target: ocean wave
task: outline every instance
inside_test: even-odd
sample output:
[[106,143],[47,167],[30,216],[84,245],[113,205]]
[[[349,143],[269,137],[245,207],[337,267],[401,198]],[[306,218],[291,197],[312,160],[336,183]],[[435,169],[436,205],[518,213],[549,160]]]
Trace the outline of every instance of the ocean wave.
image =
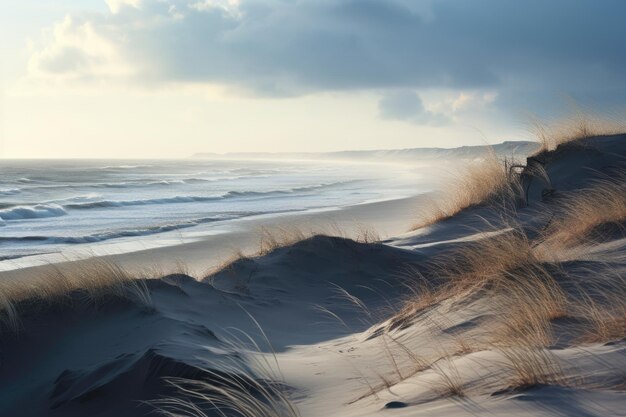
[[202,183],[222,181],[238,179],[244,177],[229,177],[225,178],[220,178],[206,179],[202,178],[168,179],[145,179],[132,181],[114,182],[87,183],[63,184],[49,184],[26,186],[25,187],[0,190],[0,195],[11,195],[20,193],[26,191],[66,189],[105,188],[112,188],[121,189],[137,187],[166,186]]
[[65,204],[64,207],[68,209],[84,209],[101,208],[148,205],[157,204],[173,204],[178,203],[201,202],[220,200],[224,196],[176,196],[176,197],[134,200],[105,200],[77,203]]
[[5,196],[18,194],[22,191],[21,190],[20,188],[11,188],[7,189],[0,189],[0,196]]
[[146,168],[153,167],[153,165],[116,165],[112,166],[109,166],[99,167],[96,169],[107,170],[114,170],[119,169],[124,170],[133,169]]
[[200,218],[176,223],[132,229],[116,230],[100,232],[82,236],[46,236],[36,235],[10,236],[0,237],[0,242],[9,242],[13,243],[30,242],[43,242],[51,244],[74,244],[95,243],[118,238],[145,236],[177,230],[196,226],[202,224],[244,217],[253,215],[258,213],[250,212],[244,212],[245,213],[225,214]]
[[332,188],[348,184],[357,181],[355,180],[351,181],[341,181],[328,183],[324,183],[306,186],[297,187],[285,190],[259,191],[230,191],[224,195],[225,198],[232,197],[248,197],[261,196],[284,195],[288,195],[296,193],[316,191],[323,189]]
[[[258,179],[268,177],[265,175],[240,175],[236,176],[226,176],[210,178],[193,177],[174,179],[145,178],[115,182],[74,183],[32,184],[17,188],[12,188],[0,189],[0,196],[16,195],[25,192],[35,192],[41,190],[51,191],[55,190],[80,189],[124,189],[154,187],[165,186],[177,186],[191,184],[216,183],[226,181],[235,181],[250,178]],[[19,183],[29,184],[35,181],[25,178],[23,178],[15,181]]]
[[295,193],[304,193],[344,185],[355,181],[341,181],[339,182],[324,183],[281,190],[259,191],[230,191],[220,195],[204,196],[181,196],[128,200],[94,200],[100,196],[93,193],[81,196],[71,197],[64,199],[47,201],[36,205],[22,206],[14,206],[10,205],[0,211],[0,217],[4,220],[10,220],[49,217],[55,217],[67,214],[66,210],[79,210],[133,206],[139,206],[163,204],[171,204],[201,202],[220,201],[235,198],[265,198],[274,196],[291,195]]
[[30,206],[25,205],[21,206],[16,206],[6,209],[0,210],[0,219],[4,221],[15,220],[57,217],[68,214],[63,207],[57,204],[38,204]]
[[105,200],[65,204],[64,207],[68,209],[83,209],[102,208],[132,206],[138,206],[158,204],[173,204],[180,203],[201,202],[218,201],[232,198],[243,197],[267,197],[281,195],[288,195],[299,192],[306,192],[337,186],[347,182],[336,182],[334,183],[320,184],[300,187],[284,190],[258,191],[230,191],[222,195],[208,196],[180,196],[151,199],[131,200]]

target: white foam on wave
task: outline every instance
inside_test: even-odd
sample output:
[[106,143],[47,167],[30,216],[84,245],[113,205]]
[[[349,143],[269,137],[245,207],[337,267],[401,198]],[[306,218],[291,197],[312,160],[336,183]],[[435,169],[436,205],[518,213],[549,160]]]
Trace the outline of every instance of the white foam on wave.
[[17,188],[11,188],[7,189],[0,189],[0,196],[5,196],[19,194],[21,191],[21,189]]
[[63,207],[57,204],[36,204],[38,205],[27,206],[27,205],[11,207],[0,211],[0,219],[5,222],[11,220],[34,219],[40,218],[57,217],[68,214]]
[[98,201],[82,202],[67,204],[64,207],[68,209],[81,209],[104,208],[112,207],[135,206],[141,205],[164,204],[199,202],[218,200],[222,198],[222,196],[178,196],[174,197],[169,197],[152,199],[130,200],[102,200]]
[[340,185],[348,183],[348,181],[344,182],[339,182],[319,184],[283,190],[257,191],[230,191],[222,195],[202,196],[181,196],[134,200],[106,200],[82,202],[73,203],[63,205],[67,209],[84,209],[103,208],[160,204],[169,204],[199,202],[205,202],[221,200],[232,198],[253,197],[268,197],[295,193],[300,192],[307,192]]
[[94,243],[112,239],[152,235],[196,226],[201,224],[240,218],[254,215],[259,213],[253,212],[242,212],[244,213],[223,214],[207,217],[200,218],[174,223],[136,228],[104,231],[81,236],[53,236],[33,235],[11,236],[0,236],[0,242],[40,242],[58,244],[73,244]]

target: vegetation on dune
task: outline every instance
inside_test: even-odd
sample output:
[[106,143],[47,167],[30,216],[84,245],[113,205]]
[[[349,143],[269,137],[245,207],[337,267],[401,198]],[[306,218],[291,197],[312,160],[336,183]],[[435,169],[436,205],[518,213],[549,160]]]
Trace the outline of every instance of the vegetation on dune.
[[[498,209],[509,210],[513,207],[526,204],[524,181],[530,178],[536,178],[544,182],[550,189],[550,180],[541,163],[534,163],[525,165],[510,159],[500,159],[493,151],[469,163],[457,172],[442,189],[443,191],[422,205],[418,210],[418,220],[410,230],[416,230],[450,218],[470,207],[485,204],[489,204]],[[585,145],[585,140],[595,137],[626,134],[626,118],[622,116],[606,117],[579,110],[571,116],[549,122],[533,121],[531,130],[540,146],[535,154],[531,156],[534,160],[540,160],[542,155],[568,146]],[[604,191],[602,185],[598,185],[594,196]],[[624,175],[619,180],[623,185]]]
[[547,239],[552,246],[560,245],[567,247],[582,243],[586,240],[595,238],[602,241],[603,235],[611,232],[611,227],[624,231],[624,225],[626,221],[626,172],[616,172],[610,177],[595,180],[590,187],[569,193],[561,199],[558,215],[551,225]]
[[470,163],[458,172],[444,189],[445,191],[428,201],[419,209],[417,222],[412,226],[412,231],[452,217],[467,208],[490,201],[500,202],[514,200],[521,194],[520,184],[516,175],[512,172],[511,167],[516,164],[505,161],[501,161],[495,153],[491,152],[480,159]]
[[210,280],[216,275],[222,272],[228,272],[233,270],[234,265],[241,261],[253,259],[267,255],[279,249],[291,246],[299,242],[318,236],[349,238],[360,243],[375,243],[380,241],[380,237],[376,231],[369,227],[361,224],[357,226],[353,232],[349,233],[336,225],[306,229],[294,226],[286,227],[261,228],[258,232],[258,238],[257,249],[251,253],[246,253],[240,249],[236,250],[231,256],[213,267],[206,274],[206,280]]
[[572,145],[576,144],[580,145],[584,144],[584,140],[594,137],[603,136],[617,135],[626,133],[626,118],[622,115],[601,115],[590,111],[586,111],[578,108],[571,115],[550,121],[543,121],[536,119],[530,122],[530,131],[536,138],[540,146],[535,155],[553,151],[561,145]]
[[35,269],[32,275],[26,278],[22,277],[12,278],[8,272],[0,284],[0,322],[7,328],[13,331],[18,330],[20,325],[20,312],[26,302],[31,305],[43,306],[55,304],[66,304],[70,306],[78,300],[83,303],[97,304],[111,298],[135,300],[145,305],[151,305],[150,295],[143,281],[137,279],[123,268],[116,264],[99,258],[93,258],[88,260],[72,262],[67,264],[45,266]]
[[[415,274],[410,295],[400,310],[382,326],[389,335],[418,325],[429,327],[433,314],[443,314],[444,306],[460,309],[478,300],[488,308],[490,320],[483,335],[459,335],[464,353],[488,348],[503,358],[502,380],[508,382],[507,390],[517,390],[542,384],[571,385],[582,381],[569,375],[553,349],[555,342],[573,345],[609,342],[626,338],[626,284],[623,273],[626,257],[615,253],[608,257],[590,253],[587,249],[623,237],[626,218],[626,175],[625,171],[608,173],[584,189],[561,194],[546,209],[551,211],[543,227],[535,231],[516,223],[516,207],[526,202],[523,187],[524,176],[539,177],[550,189],[550,179],[540,162],[516,171],[507,169],[511,166],[491,156],[463,171],[464,176],[443,199],[428,207],[417,228],[451,217],[468,207],[480,204],[491,204],[506,220],[476,241],[468,242],[433,259],[428,266]],[[541,152],[549,152],[560,146],[569,146],[591,137],[626,132],[626,124],[606,123],[578,115],[573,119],[562,123],[552,132],[545,128],[540,129]],[[448,357],[448,366],[441,366],[441,357],[428,360],[422,359],[419,374],[430,368],[440,374],[448,395],[467,396],[464,382]],[[584,270],[574,267],[578,259],[587,263]],[[568,335],[562,340],[554,334],[557,330]]]

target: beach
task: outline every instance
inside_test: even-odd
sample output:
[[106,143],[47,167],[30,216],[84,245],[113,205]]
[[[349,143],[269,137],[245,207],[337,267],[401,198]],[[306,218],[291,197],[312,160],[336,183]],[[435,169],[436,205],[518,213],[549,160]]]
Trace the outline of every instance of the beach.
[[625,155],[624,136],[597,136],[552,146],[548,144],[527,158],[523,171],[513,173],[495,157],[471,162],[458,183],[436,193],[292,215],[239,219],[244,225],[229,232],[145,250],[3,272],[0,389],[0,414],[28,416],[141,416],[156,413],[172,416],[393,416],[558,415],[620,416],[624,406],[624,222],[626,218],[623,172]]
[[[367,210],[371,203],[404,199],[433,190],[436,165],[430,160],[410,164],[371,160],[356,162],[308,159],[294,160],[243,160],[194,158],[183,160],[111,161],[97,160],[73,161],[14,161],[1,163],[4,174],[0,188],[0,245],[3,249],[0,261],[0,271],[87,257],[137,252],[201,241],[208,242],[208,248],[227,247],[242,249],[251,242],[241,239],[242,235],[257,233],[265,226],[288,225],[290,221],[312,221],[316,227],[329,227],[337,215],[342,227],[354,230],[359,221],[364,228],[371,220],[387,227],[392,223],[376,213],[377,209]],[[411,212],[407,211],[399,223]],[[215,239],[221,244],[211,245]],[[393,233],[401,231],[395,226]]]
[[61,254],[28,257],[6,261],[5,270],[0,275],[27,277],[34,268],[45,267],[51,263],[66,263],[68,258],[82,259],[97,256],[114,262],[133,272],[140,273],[148,269],[166,272],[175,270],[183,264],[191,275],[201,275],[227,260],[240,251],[255,254],[264,231],[273,231],[278,234],[298,231],[308,234],[324,233],[332,235],[356,238],[364,233],[374,233],[379,240],[406,233],[416,219],[418,206],[425,195],[412,197],[360,204],[346,207],[277,216],[260,216],[243,219],[229,224],[229,229],[220,233],[192,235],[187,237],[176,235],[166,240],[164,244],[144,249],[134,241],[99,248],[89,247],[73,255]]

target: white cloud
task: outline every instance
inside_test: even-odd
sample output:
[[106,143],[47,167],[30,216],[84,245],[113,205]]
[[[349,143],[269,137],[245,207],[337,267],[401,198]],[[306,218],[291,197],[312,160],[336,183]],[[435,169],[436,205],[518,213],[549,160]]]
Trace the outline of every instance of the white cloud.
[[[615,54],[626,46],[620,30],[622,12],[626,12],[626,3],[613,1],[612,6],[599,8],[593,0],[582,0],[573,4],[568,0],[527,0],[522,8],[500,0],[484,0],[478,7],[463,0],[264,0],[107,0],[110,12],[67,19],[46,33],[33,50],[29,65],[31,75],[61,79],[115,78],[161,86],[170,83],[212,84],[262,96],[296,96],[320,92],[358,90],[381,91],[421,91],[446,91],[455,94],[452,99],[428,101],[427,111],[452,115],[486,107],[494,101],[509,111],[559,105],[563,94],[595,101],[624,103],[626,54]],[[578,21],[586,21],[586,30],[581,32]],[[554,21],[566,22],[559,26]]]
[[66,16],[63,21],[54,25],[52,29],[43,30],[41,43],[31,45],[32,51],[28,63],[28,75],[32,78],[58,78],[67,80],[76,79],[95,79],[99,78],[130,77],[135,71],[131,62],[124,56],[120,47],[125,40],[121,37],[106,33],[103,27],[95,22],[77,20],[70,16]]
[[483,107],[494,102],[497,98],[498,94],[492,91],[486,92],[460,92],[456,97],[451,100],[450,107],[455,112],[470,109],[482,108]]
[[235,17],[240,17],[240,4],[241,4],[240,0],[202,0],[190,4],[189,7],[190,9],[200,11],[207,11],[217,9],[219,9]]
[[138,9],[140,6],[141,0],[105,0],[105,2],[110,9],[111,13],[116,14],[120,12],[124,7],[130,7]]

